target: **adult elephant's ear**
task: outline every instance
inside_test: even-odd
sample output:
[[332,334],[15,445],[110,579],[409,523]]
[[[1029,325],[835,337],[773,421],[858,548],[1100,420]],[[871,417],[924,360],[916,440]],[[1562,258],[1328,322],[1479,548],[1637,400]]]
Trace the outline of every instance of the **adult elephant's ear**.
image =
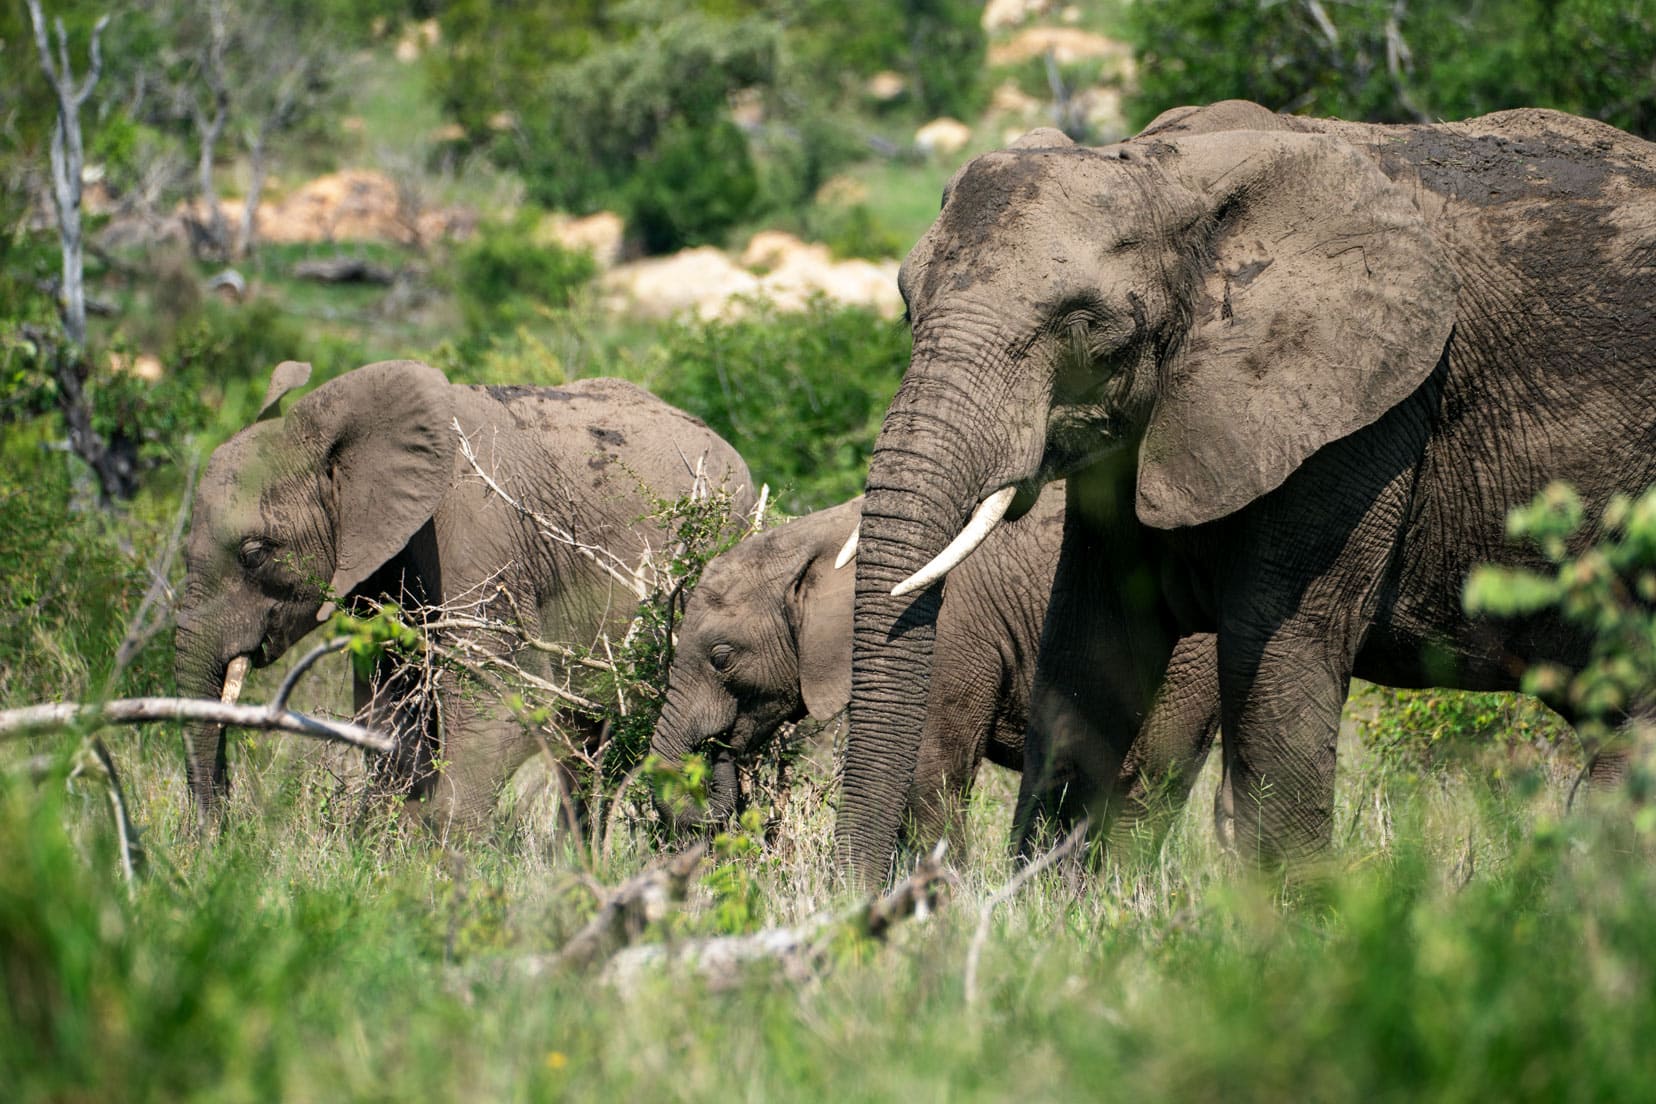
[[[357,368],[314,390],[291,408],[285,423],[304,449],[321,458],[332,487],[331,511],[336,543],[335,571],[330,582],[333,594],[342,599],[398,553],[434,512],[451,484],[456,445],[448,381],[439,370],[416,361],[388,361]],[[318,619],[332,611],[325,605]]]
[[1187,333],[1162,370],[1158,393],[1140,450],[1136,512],[1144,523],[1161,528],[1195,525],[1228,515],[1277,487],[1316,450],[1373,422],[1419,387],[1439,363],[1454,322],[1458,279],[1409,191],[1386,177],[1371,160],[1340,138],[1313,134],[1231,132],[1176,139],[1173,155],[1156,159],[1171,176],[1197,193],[1199,214],[1188,229]]

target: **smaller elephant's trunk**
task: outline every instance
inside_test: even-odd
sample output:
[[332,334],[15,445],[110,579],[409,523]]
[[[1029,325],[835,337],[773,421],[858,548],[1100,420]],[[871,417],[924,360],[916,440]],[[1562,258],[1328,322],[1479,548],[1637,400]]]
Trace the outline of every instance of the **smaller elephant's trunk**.
[[[713,724],[687,704],[684,693],[676,686],[669,688],[668,699],[658,720],[651,742],[651,751],[665,768],[680,767],[691,754],[710,748],[709,738],[693,734],[723,731],[735,717],[718,717],[725,725]],[[736,808],[737,784],[734,758],[726,751],[711,755],[707,780],[707,803],[704,809],[691,808],[684,800],[669,801],[657,796],[656,807],[663,819],[676,834],[697,832],[721,822]]]

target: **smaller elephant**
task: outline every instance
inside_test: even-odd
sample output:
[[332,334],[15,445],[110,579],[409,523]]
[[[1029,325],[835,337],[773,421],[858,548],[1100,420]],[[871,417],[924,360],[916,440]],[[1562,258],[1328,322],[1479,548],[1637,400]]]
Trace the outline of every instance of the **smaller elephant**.
[[[195,495],[176,641],[176,676],[181,692],[200,697],[232,696],[248,666],[270,665],[339,606],[362,600],[402,601],[420,619],[430,610],[453,622],[447,640],[471,665],[503,659],[543,680],[572,678],[539,642],[590,646],[605,633],[618,638],[634,615],[642,584],[639,567],[672,538],[650,515],[655,499],[685,496],[702,478],[732,489],[734,510],[751,508],[748,469],[734,450],[703,423],[623,380],[581,380],[559,388],[463,386],[419,361],[389,361],[361,367],[319,386],[280,414],[281,395],[309,379],[309,365],[280,365],[258,420],[214,451]],[[483,823],[501,786],[539,743],[493,693],[478,694],[449,667],[438,667],[434,710],[409,705],[408,676],[382,660],[389,693],[357,679],[356,706],[397,737],[399,750],[378,768],[415,799],[434,829],[472,829]],[[228,788],[223,728],[198,724],[185,728],[187,774],[201,820],[211,822]],[[590,741],[598,722],[566,711],[559,722]]]
[[[854,575],[848,564],[834,565],[862,518],[860,497],[750,538],[710,563],[687,602],[668,681],[667,700],[653,736],[652,752],[671,765],[694,753],[706,754],[711,765],[708,810],[698,815],[664,810],[680,830],[722,821],[736,809],[736,764],[759,751],[782,724],[806,718],[827,721],[846,707],[850,693]],[[949,578],[936,630],[935,666],[926,693],[926,722],[908,803],[917,839],[929,839],[943,830],[946,809],[969,791],[981,760],[1021,771],[1031,686],[1063,529],[1064,486],[1049,487],[1026,517],[1001,528]],[[1182,694],[1176,724],[1151,723],[1124,775],[1128,797],[1143,797],[1151,781],[1176,772],[1187,788],[1211,745],[1217,722],[1217,696]],[[1211,679],[1211,638],[1204,638],[1179,659],[1193,682]]]

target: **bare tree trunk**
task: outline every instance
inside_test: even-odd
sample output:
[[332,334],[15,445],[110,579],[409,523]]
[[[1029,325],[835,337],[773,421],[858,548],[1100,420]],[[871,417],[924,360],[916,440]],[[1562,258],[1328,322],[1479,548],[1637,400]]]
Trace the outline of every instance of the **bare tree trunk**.
[[79,111],[98,82],[102,69],[101,35],[109,20],[109,15],[100,16],[94,27],[89,46],[90,66],[83,82],[76,86],[69,56],[66,33],[61,19],[55,20],[57,59],[53,60],[45,19],[38,0],[26,0],[42,67],[59,103],[50,148],[53,189],[63,260],[62,298],[61,309],[64,327],[77,355],[85,340],[85,308],[81,220],[82,176],[84,157]]
[[250,180],[243,210],[240,218],[234,253],[237,259],[250,256],[256,247],[257,213],[266,179],[268,165],[267,158],[268,135],[266,126],[261,125],[248,143]]
[[26,0],[41,65],[58,101],[58,111],[50,146],[53,195],[63,259],[59,309],[67,346],[50,333],[26,326],[24,332],[50,364],[72,451],[87,463],[97,477],[99,505],[107,509],[114,499],[130,497],[137,490],[134,465],[95,431],[82,385],[89,369],[85,358],[86,310],[81,213],[84,154],[79,112],[100,79],[102,66],[101,35],[111,18],[107,14],[97,19],[89,42],[89,69],[77,86],[70,60],[66,32],[61,19],[53,20],[58,44],[55,61],[40,0]]
[[198,97],[191,97],[191,111],[199,137],[198,188],[206,222],[201,226],[203,253],[221,258],[227,255],[228,230],[217,195],[213,175],[216,145],[222,137],[228,117],[229,97],[225,72],[225,53],[227,34],[223,6],[220,0],[212,0],[208,6],[211,29],[202,74],[207,86],[209,105],[204,105]]

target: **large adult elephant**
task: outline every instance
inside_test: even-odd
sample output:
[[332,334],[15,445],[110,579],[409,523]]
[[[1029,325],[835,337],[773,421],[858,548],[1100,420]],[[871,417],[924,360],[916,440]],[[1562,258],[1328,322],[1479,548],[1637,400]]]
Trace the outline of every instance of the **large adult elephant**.
[[1476,563],[1535,564],[1504,537],[1504,516],[1556,478],[1579,488],[1593,517],[1615,491],[1638,491],[1656,479],[1656,148],[1611,127],[1554,112],[1521,109],[1448,125],[1371,126],[1279,116],[1250,103],[1171,111],[1138,136],[1108,148],[1080,149],[1049,129],[968,163],[948,185],[941,215],[906,260],[899,278],[915,331],[911,366],[881,428],[868,479],[858,568],[852,706],[838,842],[865,876],[885,868],[919,721],[901,689],[928,662],[939,578],[1046,480],[1069,476],[1065,542],[1044,639],[1019,812],[1075,812],[1126,753],[1175,643],[1192,632],[1216,631],[1225,755],[1240,841],[1263,861],[1291,860],[1329,845],[1337,720],[1353,674],[1394,685],[1513,689],[1526,662],[1581,662],[1587,641],[1560,617],[1468,618],[1461,604],[1462,579]]
[[[506,657],[542,678],[559,674],[546,650],[524,647],[523,636],[582,646],[624,631],[638,604],[636,569],[669,538],[649,516],[655,497],[675,498],[690,491],[698,473],[733,490],[735,508],[750,507],[749,474],[737,453],[703,423],[624,381],[595,379],[556,388],[455,386],[438,369],[413,361],[390,361],[357,368],[309,392],[282,417],[276,408],[284,392],[308,380],[309,367],[288,362],[278,369],[258,420],[214,451],[195,495],[176,641],[176,681],[185,695],[216,697],[248,667],[271,664],[340,605],[367,598],[399,601],[479,625],[452,638],[475,653]],[[461,689],[451,672],[438,675],[437,710],[414,715],[395,705],[398,687],[377,695],[358,679],[356,703],[397,734],[400,748],[390,769],[440,830],[476,827],[490,812],[497,790],[536,745],[533,736],[493,698]],[[187,778],[204,822],[218,810],[228,785],[223,728],[197,725],[186,729]]]

